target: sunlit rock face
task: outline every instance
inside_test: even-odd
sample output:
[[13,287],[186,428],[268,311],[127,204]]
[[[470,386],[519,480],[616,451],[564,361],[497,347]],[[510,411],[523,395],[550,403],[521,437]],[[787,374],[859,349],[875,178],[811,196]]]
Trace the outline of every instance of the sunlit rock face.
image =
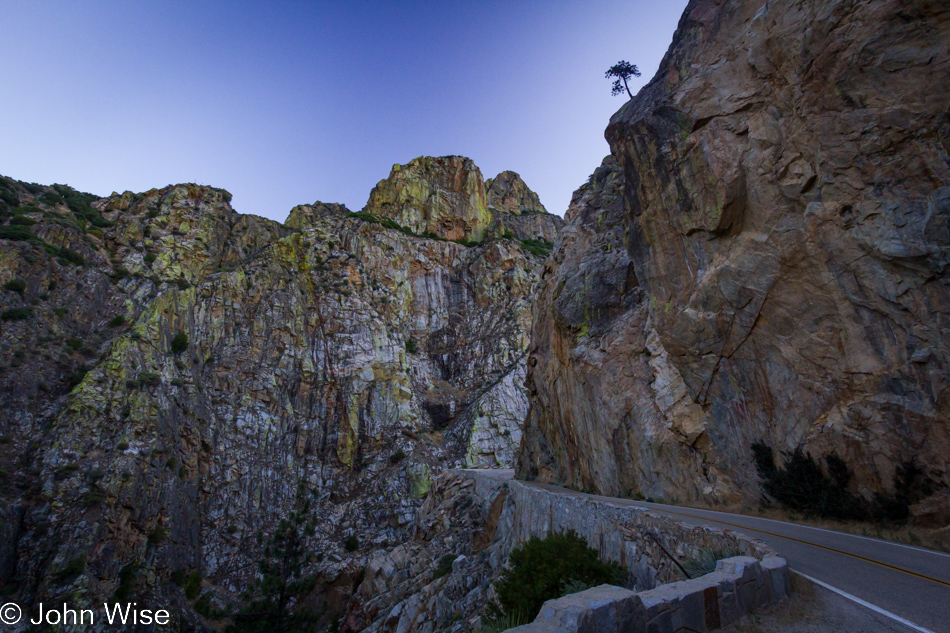
[[489,206],[500,211],[517,215],[526,214],[547,213],[536,193],[530,190],[519,175],[512,171],[503,171],[494,178],[486,181],[487,199]]
[[749,445],[759,440],[786,452],[800,445],[817,457],[837,452],[853,471],[851,488],[866,497],[893,491],[896,470],[904,463],[920,468],[912,496],[919,499],[950,484],[950,293],[948,289],[950,194],[950,85],[932,79],[949,71],[950,7],[936,2],[824,2],[778,3],[699,0],[690,3],[656,77],[613,116],[606,133],[613,155],[575,195],[562,242],[545,269],[534,325],[528,381],[532,396],[521,463],[523,476],[562,481],[607,493],[729,502],[757,500],[760,492]]
[[[0,334],[3,353],[0,465],[3,469],[0,541],[0,572],[25,602],[48,601],[66,591],[91,604],[124,591],[176,609],[188,621],[199,621],[172,575],[198,572],[217,606],[230,610],[256,575],[263,548],[279,520],[305,507],[318,528],[306,544],[320,582],[311,606],[343,613],[368,552],[393,547],[411,537],[413,517],[436,475],[447,467],[469,464],[512,467],[528,402],[523,386],[533,295],[542,258],[511,237],[485,237],[476,245],[422,237],[349,212],[343,205],[318,203],[293,208],[286,225],[233,211],[226,191],[187,184],[84,201],[98,226],[86,223],[67,203],[42,196],[54,190],[4,179],[4,226],[19,218],[26,234],[6,231],[0,250],[0,285],[22,278],[25,287],[2,294],[2,310],[26,308],[30,318],[5,320]],[[471,160],[454,157],[439,160],[458,170],[418,173],[412,184],[433,191],[465,190],[484,198],[484,185]],[[476,230],[480,221],[461,207],[440,207],[440,219]],[[351,535],[360,543],[354,552],[343,547]]]
[[449,240],[482,241],[491,222],[491,214],[488,210],[483,176],[471,159],[459,156],[443,157],[419,157],[404,165],[394,165],[389,178],[378,183],[371,193],[365,211],[382,218],[388,218],[417,233],[430,233]]
[[405,165],[394,165],[389,178],[379,182],[372,191],[364,211],[376,217],[390,220],[413,232],[461,242],[480,242],[487,238],[507,236],[521,240],[542,238],[553,243],[563,222],[561,218],[547,212],[536,194],[530,190],[518,174],[510,170],[484,182],[481,173],[471,160],[460,156],[424,157],[414,159]]

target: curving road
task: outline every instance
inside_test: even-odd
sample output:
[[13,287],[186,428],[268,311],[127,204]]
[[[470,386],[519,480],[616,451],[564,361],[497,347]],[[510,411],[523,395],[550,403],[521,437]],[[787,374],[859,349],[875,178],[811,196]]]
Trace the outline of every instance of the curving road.
[[549,484],[523,482],[565,494],[588,497],[613,504],[639,506],[676,518],[688,524],[738,530],[769,544],[788,561],[790,569],[852,600],[863,602],[863,606],[889,618],[897,630],[916,631],[923,633],[950,633],[950,555],[921,548],[791,523],[737,514],[703,510],[594,495],[588,495]]

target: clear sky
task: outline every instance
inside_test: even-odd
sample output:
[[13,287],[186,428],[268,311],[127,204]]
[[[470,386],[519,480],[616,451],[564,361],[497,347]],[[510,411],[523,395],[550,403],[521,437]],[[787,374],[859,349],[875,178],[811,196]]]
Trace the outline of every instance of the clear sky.
[[563,215],[571,196],[609,151],[602,134],[609,118],[626,97],[612,97],[605,69],[622,58],[638,65],[643,74],[631,87],[635,91],[653,77],[687,0],[505,1],[268,2],[119,0],[112,2],[4,0],[0,26],[0,174],[41,184],[64,183],[100,195],[191,181],[231,191],[234,209],[283,221],[293,205],[315,201],[342,202],[354,211],[363,207],[375,182],[388,176],[391,166],[421,155],[461,154],[473,158],[487,179],[506,169],[518,171],[550,211]]

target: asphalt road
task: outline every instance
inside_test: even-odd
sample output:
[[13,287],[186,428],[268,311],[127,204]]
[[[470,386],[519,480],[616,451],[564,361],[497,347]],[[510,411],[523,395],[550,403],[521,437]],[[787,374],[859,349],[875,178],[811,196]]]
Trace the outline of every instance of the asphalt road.
[[921,548],[791,523],[749,516],[592,495],[587,495],[553,485],[524,482],[567,494],[589,497],[614,504],[640,506],[672,517],[689,524],[736,530],[767,543],[786,559],[791,569],[906,620],[910,626],[903,627],[909,631],[931,631],[935,633],[950,633],[950,555]]

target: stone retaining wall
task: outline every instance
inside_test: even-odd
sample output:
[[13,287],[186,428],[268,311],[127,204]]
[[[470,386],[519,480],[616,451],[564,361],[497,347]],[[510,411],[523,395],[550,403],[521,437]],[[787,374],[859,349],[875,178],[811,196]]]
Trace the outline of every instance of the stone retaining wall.
[[[503,572],[511,551],[532,537],[573,530],[585,538],[602,558],[621,562],[630,572],[623,588],[604,586],[547,603],[530,631],[653,631],[706,630],[695,623],[727,623],[756,606],[777,600],[788,590],[784,562],[765,544],[730,530],[694,527],[619,500],[592,497],[561,490],[554,491],[511,479],[514,471],[482,470],[447,471],[436,477],[415,522],[413,539],[393,549],[376,551],[366,565],[355,608],[347,616],[347,630],[375,633],[472,633],[482,629],[485,605],[493,599],[493,584]],[[670,558],[684,562],[706,550],[738,552],[745,556],[723,560],[715,573],[689,581]],[[454,558],[449,573],[435,571],[445,566],[446,557]]]
[[785,559],[769,554],[761,562],[751,557],[734,557],[718,561],[716,571],[699,578],[667,584],[648,591],[635,592],[609,585],[604,585],[546,602],[533,623],[512,629],[506,633],[703,633],[724,627],[746,614],[784,598],[790,592],[790,580]]
[[505,557],[516,547],[534,536],[543,538],[549,534],[572,530],[584,537],[603,559],[617,561],[635,577],[637,590],[651,589],[660,584],[683,580],[684,576],[672,558],[681,562],[700,555],[705,551],[728,552],[760,559],[775,553],[767,544],[737,532],[706,527],[690,526],[669,517],[652,512],[645,508],[563,491],[553,491],[512,479],[509,471],[463,470],[459,472],[476,480],[476,494],[485,506],[504,492],[506,496],[504,510],[499,518],[495,536],[502,541],[499,553]]

